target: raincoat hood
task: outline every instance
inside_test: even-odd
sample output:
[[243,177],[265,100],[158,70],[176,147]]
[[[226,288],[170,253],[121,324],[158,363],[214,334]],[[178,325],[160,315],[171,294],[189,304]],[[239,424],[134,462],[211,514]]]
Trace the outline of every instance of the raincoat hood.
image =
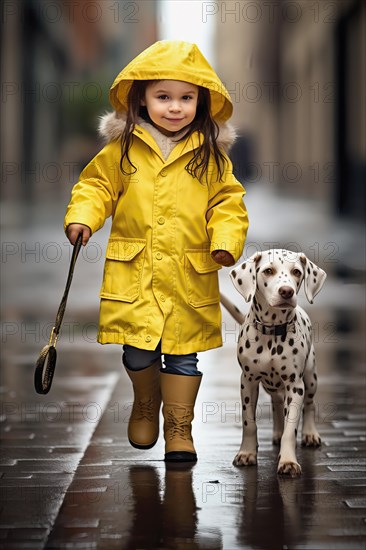
[[116,111],[127,111],[127,96],[134,80],[178,80],[187,82],[209,89],[211,97],[211,114],[218,121],[224,122],[231,117],[233,108],[230,95],[215,72],[196,45],[182,41],[173,41],[164,40],[155,43],[137,56],[122,70],[116,78],[110,90],[110,102]]

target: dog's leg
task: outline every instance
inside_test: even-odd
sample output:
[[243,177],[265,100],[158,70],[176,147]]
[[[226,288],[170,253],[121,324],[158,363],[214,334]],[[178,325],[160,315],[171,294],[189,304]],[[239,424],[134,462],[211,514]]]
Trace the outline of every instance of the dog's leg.
[[303,420],[302,433],[302,445],[309,447],[319,447],[321,444],[321,439],[315,424],[315,406],[313,401],[317,388],[317,378],[315,364],[315,356],[314,349],[312,346],[306,366],[304,376],[305,391]]
[[285,422],[283,435],[281,439],[281,444],[279,456],[279,461],[277,473],[296,477],[301,474],[301,467],[298,463],[296,457],[296,440],[299,422],[304,400],[304,381],[294,374],[292,383],[286,386],[284,409],[284,422]]
[[233,461],[234,466],[244,466],[257,464],[257,436],[256,413],[256,409],[258,397],[258,383],[248,382],[242,373],[241,380],[242,419],[243,425],[243,433],[241,446]]
[[273,421],[273,432],[272,443],[275,445],[280,445],[281,439],[283,433],[284,425],[284,395],[282,391],[278,391],[271,394],[272,403]]

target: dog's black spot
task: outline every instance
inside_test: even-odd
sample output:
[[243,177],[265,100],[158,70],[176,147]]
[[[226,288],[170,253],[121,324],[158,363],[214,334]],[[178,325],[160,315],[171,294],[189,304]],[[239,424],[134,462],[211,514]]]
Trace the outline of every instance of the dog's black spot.
[[238,279],[238,284],[241,285],[242,285],[242,279]]
[[276,347],[273,347],[271,351],[271,354],[272,356],[276,354]]
[[268,287],[268,283],[266,281],[264,284],[264,287]]
[[248,372],[250,370],[248,365],[245,365],[244,369],[246,369],[244,370]]
[[257,351],[258,354],[262,353],[263,349],[263,346],[259,346],[256,351]]
[[267,376],[267,372],[261,371],[260,370],[260,374],[264,376]]
[[246,410],[246,405],[243,405],[242,409],[243,407],[243,410]]
[[232,277],[235,279],[237,274],[235,270],[234,269],[231,273]]
[[272,344],[272,340],[269,340],[267,345],[269,350],[270,348],[271,350]]
[[241,345],[239,348],[239,352],[241,355],[243,351],[243,347]]
[[294,382],[296,378],[296,374],[294,373],[292,373],[289,378],[289,380],[292,384]]
[[245,427],[246,426],[248,425],[248,424],[246,420],[244,422]]
[[242,383],[241,385],[241,389],[244,389],[244,385]]
[[274,314],[272,316],[272,320],[275,320],[277,316],[278,315]]
[[284,416],[287,416],[287,407],[285,407],[284,410]]
[[250,293],[248,296],[248,301],[250,301],[252,296],[251,295]]
[[290,404],[292,401],[292,397],[288,397],[287,400],[287,405],[291,405]]
[[244,336],[243,335],[243,328],[240,333],[240,337]]
[[298,430],[295,428],[295,437],[297,437]]
[[309,394],[308,397],[310,399],[312,399],[314,396],[314,394]]
[[254,364],[257,364],[259,362],[257,361],[259,360],[255,359],[253,360]]
[[287,385],[286,388],[287,391],[290,391],[290,385]]
[[297,388],[297,392],[301,397],[303,394],[303,389],[301,388]]
[[278,345],[277,348],[277,354],[280,355],[283,351],[283,347],[282,345]]
[[284,374],[282,375],[281,376],[282,380],[286,381],[288,377],[288,376]]
[[244,398],[246,399],[244,400],[246,404],[248,404],[250,400],[250,399],[248,396]]
[[296,348],[293,349],[293,354],[296,355],[298,353],[298,349]]
[[282,356],[281,358],[282,360],[286,360],[287,357],[286,356]]
[[286,370],[287,366],[286,368],[286,365],[283,365],[281,368],[281,370]]
[[244,262],[241,266],[242,269],[244,270],[246,268],[246,264]]
[[256,381],[261,379],[263,377],[260,375],[255,378]]
[[282,334],[284,335],[281,335],[281,341],[284,342],[285,342],[286,338],[286,334]]
[[250,347],[250,341],[247,339],[245,343],[245,346],[248,350]]
[[281,386],[281,382],[279,382],[274,385],[278,388]]
[[256,343],[257,341],[258,343],[259,338],[257,335],[255,338]]
[[295,387],[293,387],[293,393],[297,393],[297,388]]
[[293,346],[294,344],[294,339],[292,338],[290,338],[288,342],[289,346]]

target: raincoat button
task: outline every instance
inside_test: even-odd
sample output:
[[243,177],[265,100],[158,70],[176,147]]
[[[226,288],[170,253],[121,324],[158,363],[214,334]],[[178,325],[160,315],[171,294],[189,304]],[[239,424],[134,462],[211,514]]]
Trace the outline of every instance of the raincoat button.
[[165,302],[166,298],[165,295],[161,294],[160,296],[160,300],[163,302]]
[[162,257],[162,253],[158,252],[157,252],[155,256],[157,260],[161,260],[163,256]]
[[167,171],[164,167],[164,169],[162,169],[160,173],[162,177],[166,177],[167,175]]
[[145,337],[145,341],[148,342],[150,342],[152,338],[150,337],[152,336],[148,335]]
[[162,216],[160,216],[157,221],[158,221],[158,224],[163,225],[165,222],[165,218]]

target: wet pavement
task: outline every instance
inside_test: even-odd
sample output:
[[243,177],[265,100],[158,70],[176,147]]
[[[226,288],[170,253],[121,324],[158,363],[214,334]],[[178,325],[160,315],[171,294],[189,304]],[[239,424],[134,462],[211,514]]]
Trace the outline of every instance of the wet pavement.
[[[261,391],[258,406],[259,448],[258,467],[238,468],[231,465],[241,440],[240,369],[236,362],[236,341],[239,329],[228,313],[223,312],[224,347],[200,354],[200,368],[204,374],[195,410],[194,437],[199,460],[193,467],[166,465],[163,460],[164,446],[162,435],[154,448],[143,452],[129,446],[126,434],[132,396],[130,381],[121,367],[120,347],[95,344],[99,286],[103,263],[98,254],[105,244],[107,229],[95,236],[95,246],[79,258],[59,346],[54,384],[48,396],[38,396],[33,389],[34,360],[45,343],[62,293],[70,253],[63,235],[53,230],[23,233],[16,228],[8,229],[2,334],[1,485],[0,548],[9,549],[210,549],[364,549],[366,538],[366,469],[365,342],[364,293],[360,263],[349,254],[348,243],[353,235],[337,225],[337,263],[326,261],[334,228],[315,216],[305,243],[297,239],[308,255],[319,252],[319,264],[330,274],[323,289],[311,307],[302,296],[300,302],[312,319],[316,344],[319,384],[316,399],[316,422],[323,444],[319,450],[298,448],[297,455],[303,471],[299,479],[283,479],[276,475],[277,450],[271,443],[271,409],[268,395]],[[220,271],[222,290],[245,310],[246,306],[228,280],[228,270]],[[264,230],[253,224],[248,243],[265,243]],[[270,234],[272,239],[285,243],[282,225]],[[33,245],[34,254],[21,252],[23,241],[28,252]],[[301,221],[296,234],[302,236]],[[58,249],[63,253],[53,262]]]

